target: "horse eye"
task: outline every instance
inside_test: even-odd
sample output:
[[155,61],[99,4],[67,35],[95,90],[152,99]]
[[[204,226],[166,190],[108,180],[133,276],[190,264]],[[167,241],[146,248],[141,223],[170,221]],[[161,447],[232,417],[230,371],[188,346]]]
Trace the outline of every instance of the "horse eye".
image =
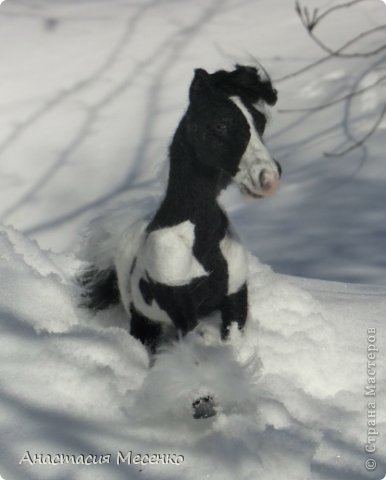
[[226,124],[222,123],[219,123],[214,125],[214,131],[218,134],[222,136],[226,136],[228,132],[228,129]]

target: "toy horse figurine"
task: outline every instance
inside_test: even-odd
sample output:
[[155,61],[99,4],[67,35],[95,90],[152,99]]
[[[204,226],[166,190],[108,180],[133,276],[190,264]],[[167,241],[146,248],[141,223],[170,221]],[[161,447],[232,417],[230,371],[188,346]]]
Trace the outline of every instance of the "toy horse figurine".
[[233,72],[219,71],[209,75],[204,69],[197,69],[190,87],[189,105],[174,135],[169,151],[170,171],[166,195],[154,216],[135,233],[127,233],[120,238],[111,264],[101,269],[96,262],[82,278],[87,306],[95,310],[121,300],[131,319],[130,332],[154,353],[163,340],[166,330],[185,334],[195,328],[200,320],[215,311],[220,311],[222,320],[221,335],[223,339],[227,337],[231,323],[235,321],[241,330],[246,322],[248,306],[247,275],[247,253],[232,230],[226,214],[217,202],[217,197],[233,180],[244,194],[257,199],[271,194],[277,189],[281,173],[280,165],[272,158],[262,140],[267,116],[255,105],[276,104],[277,96],[269,78],[262,79],[255,67],[237,66]]

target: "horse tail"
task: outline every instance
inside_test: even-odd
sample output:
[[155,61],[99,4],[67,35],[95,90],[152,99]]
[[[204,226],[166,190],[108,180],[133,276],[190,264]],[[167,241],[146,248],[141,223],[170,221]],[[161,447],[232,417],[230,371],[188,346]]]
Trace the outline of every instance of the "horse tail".
[[77,277],[77,282],[81,288],[81,297],[80,306],[88,308],[95,311],[103,310],[120,302],[120,297],[116,272],[112,265],[111,269],[102,270],[98,270],[94,265],[90,265],[81,271]]
[[80,305],[95,311],[105,309],[122,301],[126,309],[128,308],[130,291],[128,282],[130,269],[149,221],[148,219],[135,220],[135,219],[128,220],[127,207],[120,209],[116,208],[92,220],[83,234],[83,239],[78,254],[83,263],[76,279],[81,291]]
[[84,232],[78,256],[82,261],[82,265],[76,279],[80,289],[80,306],[88,308],[95,311],[105,309],[119,302],[119,291],[117,277],[114,264],[114,256],[120,237],[123,232],[123,223],[119,221],[119,216],[114,212],[110,212],[99,216],[91,221]]

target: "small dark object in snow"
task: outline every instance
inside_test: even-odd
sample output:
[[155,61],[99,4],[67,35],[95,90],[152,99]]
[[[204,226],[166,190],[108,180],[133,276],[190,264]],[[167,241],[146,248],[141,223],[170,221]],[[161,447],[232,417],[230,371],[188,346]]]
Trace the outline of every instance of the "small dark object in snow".
[[49,17],[44,19],[44,26],[45,30],[50,31],[55,31],[59,24],[60,23],[58,19]]
[[194,401],[192,405],[193,409],[193,416],[195,419],[208,418],[216,415],[216,405],[212,396],[206,396],[198,399]]

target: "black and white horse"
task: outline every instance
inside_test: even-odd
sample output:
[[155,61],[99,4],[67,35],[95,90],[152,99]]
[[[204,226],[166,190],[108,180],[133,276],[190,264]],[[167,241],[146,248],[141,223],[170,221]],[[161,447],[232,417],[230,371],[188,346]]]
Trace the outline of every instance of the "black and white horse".
[[131,333],[154,353],[165,337],[165,331],[185,334],[195,328],[199,321],[215,311],[220,311],[222,320],[221,335],[223,339],[227,337],[231,323],[235,321],[241,330],[245,325],[248,307],[247,274],[247,252],[238,239],[217,199],[221,191],[232,182],[236,183],[242,193],[254,198],[260,198],[271,194],[277,189],[281,173],[280,165],[271,157],[262,139],[266,123],[264,104],[274,105],[278,97],[268,77],[261,76],[255,67],[237,66],[233,72],[219,71],[209,75],[204,69],[197,69],[190,87],[189,105],[174,135],[169,151],[170,171],[166,195],[153,217],[134,231],[128,231],[121,235],[109,265],[99,266],[97,261],[82,277],[87,305],[93,309],[99,309],[121,300],[131,319]]

